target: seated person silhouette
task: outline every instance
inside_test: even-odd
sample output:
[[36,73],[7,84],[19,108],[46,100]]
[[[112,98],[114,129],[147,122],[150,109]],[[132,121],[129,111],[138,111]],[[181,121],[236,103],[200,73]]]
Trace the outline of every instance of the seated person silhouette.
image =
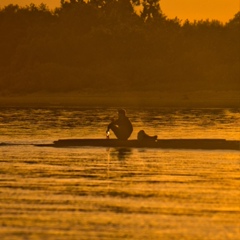
[[119,140],[127,140],[130,136],[133,130],[133,128],[132,124],[129,119],[126,115],[126,111],[123,109],[119,109],[118,112],[118,119],[116,120],[113,119],[111,123],[108,125],[106,133],[108,134],[109,130],[112,130],[116,136]]

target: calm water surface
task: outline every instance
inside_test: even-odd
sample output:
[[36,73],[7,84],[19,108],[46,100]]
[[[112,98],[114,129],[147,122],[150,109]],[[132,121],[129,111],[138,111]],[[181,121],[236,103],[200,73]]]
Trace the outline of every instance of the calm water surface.
[[[240,202],[239,179],[240,154],[236,151],[213,151],[187,150],[94,148],[90,147],[76,148],[62,148],[34,147],[32,143],[49,143],[60,138],[104,138],[106,125],[115,114],[115,109],[92,108],[0,108],[0,142],[14,143],[18,145],[0,146],[0,239],[119,239],[214,240],[240,239]],[[220,138],[240,140],[240,109],[126,109],[134,125],[133,140],[140,129],[145,129],[147,133],[157,135],[161,138]]]

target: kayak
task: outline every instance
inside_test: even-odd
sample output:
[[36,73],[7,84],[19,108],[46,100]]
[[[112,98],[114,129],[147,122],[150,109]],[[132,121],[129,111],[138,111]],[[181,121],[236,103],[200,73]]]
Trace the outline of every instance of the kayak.
[[143,148],[176,149],[210,149],[215,150],[213,149],[226,150],[240,150],[240,141],[235,140],[215,139],[161,139],[154,141],[125,140],[127,141],[115,139],[60,139],[55,141],[51,144],[35,144],[35,146],[42,147],[82,147],[86,146],[93,147],[112,147],[135,148]]

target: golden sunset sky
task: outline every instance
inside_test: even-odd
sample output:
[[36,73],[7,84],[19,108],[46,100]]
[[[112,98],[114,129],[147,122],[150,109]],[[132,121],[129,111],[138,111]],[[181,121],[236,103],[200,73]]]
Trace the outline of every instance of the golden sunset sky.
[[[189,19],[190,21],[197,20],[206,19],[210,19],[210,20],[214,19],[218,20],[222,22],[226,22],[230,19],[232,19],[237,12],[240,11],[240,0],[161,0],[160,2],[163,13],[169,18],[173,18],[177,17],[183,20]],[[60,0],[0,0],[0,7],[3,7],[9,4],[17,4],[23,6],[27,5],[34,2],[38,6],[41,2],[46,3],[49,8],[54,8],[60,6]]]

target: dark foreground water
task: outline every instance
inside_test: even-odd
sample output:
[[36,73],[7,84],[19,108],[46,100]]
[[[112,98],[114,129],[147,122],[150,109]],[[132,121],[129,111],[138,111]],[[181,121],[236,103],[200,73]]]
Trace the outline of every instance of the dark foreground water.
[[[0,108],[0,142],[14,143],[18,145],[0,146],[0,239],[117,239],[218,240],[238,240],[240,236],[240,188],[239,179],[240,156],[239,151],[214,151],[186,150],[93,148],[89,147],[79,148],[62,148],[34,147],[32,143],[48,143],[61,138],[104,138],[106,125],[115,113],[115,109],[85,108],[45,108],[41,109],[31,108]],[[137,132],[144,128],[148,134],[157,134],[160,138],[222,138],[240,140],[240,109],[127,109],[135,128],[132,138],[136,138]]]

